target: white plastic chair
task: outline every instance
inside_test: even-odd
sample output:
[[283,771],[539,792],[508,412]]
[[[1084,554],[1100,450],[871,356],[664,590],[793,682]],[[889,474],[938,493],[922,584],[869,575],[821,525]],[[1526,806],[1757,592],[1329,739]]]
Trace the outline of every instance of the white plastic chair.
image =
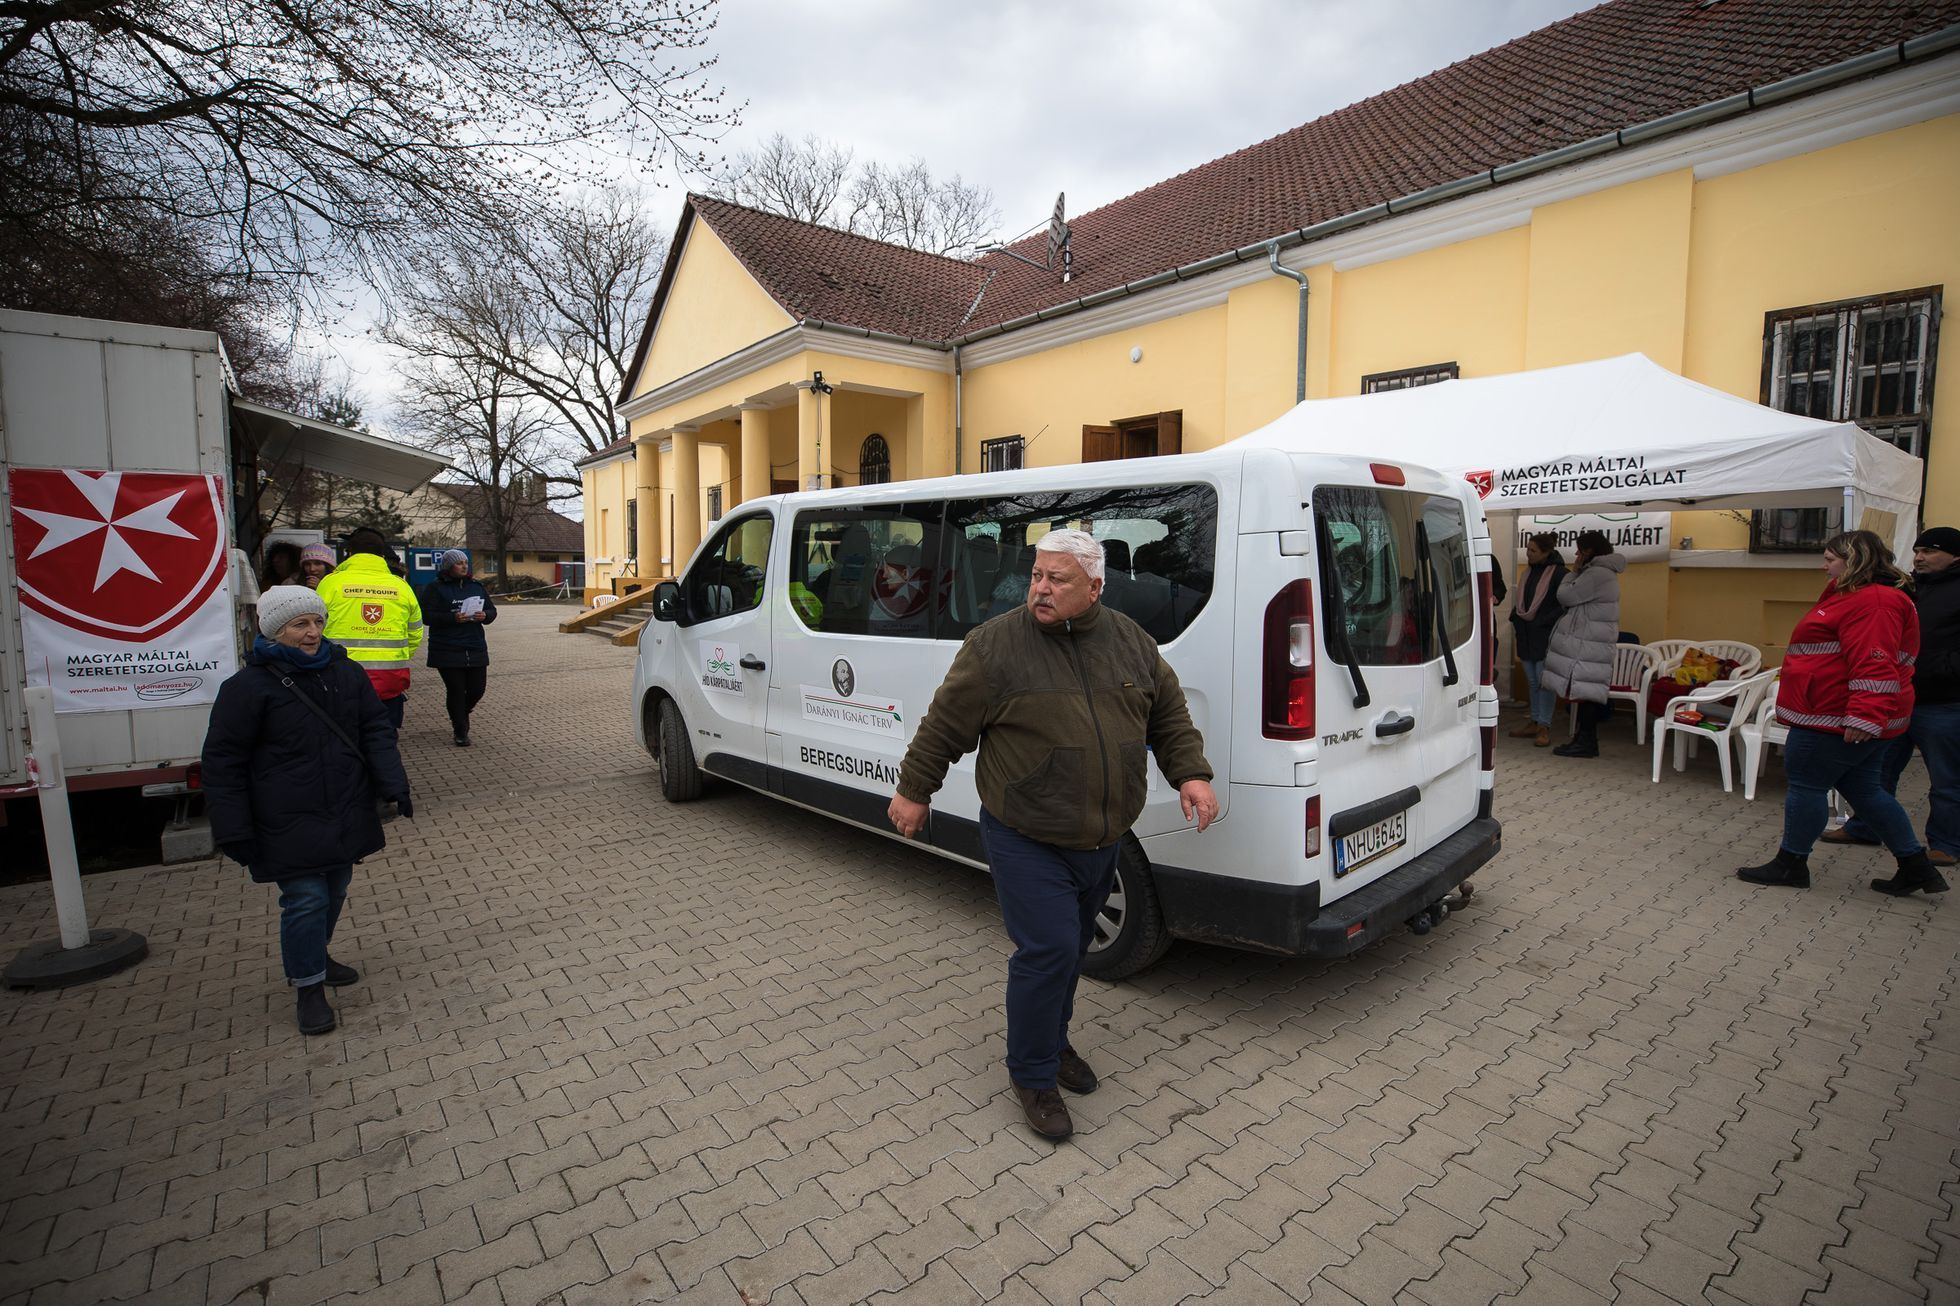
[[1669,639],[1653,642],[1645,646],[1653,656],[1649,666],[1642,674],[1637,685],[1638,695],[1635,702],[1637,740],[1643,743],[1651,688],[1656,681],[1672,675],[1680,666],[1685,654],[1693,648],[1736,664],[1725,680],[1736,681],[1761,671],[1762,656],[1760,650],[1742,641]]
[[1767,758],[1768,747],[1782,747],[1788,740],[1789,728],[1776,719],[1776,704],[1780,681],[1773,680],[1761,697],[1758,709],[1752,718],[1738,727],[1737,735],[1741,753],[1745,799],[1753,801]]
[[[1608,685],[1608,700],[1620,699],[1634,703],[1637,741],[1645,743],[1644,692],[1638,687],[1649,682],[1648,674],[1653,658],[1652,650],[1647,645],[1621,644],[1615,646]],[[1569,733],[1576,733],[1578,701],[1573,699],[1569,713]]]
[[[1777,674],[1773,670],[1734,680],[1718,681],[1673,699],[1665,716],[1657,717],[1653,745],[1652,781],[1660,781],[1662,754],[1669,733],[1674,735],[1674,770],[1685,771],[1688,754],[1705,737],[1716,745],[1725,793],[1734,791],[1729,739],[1753,715],[1758,699]],[[1684,723],[1677,719],[1677,713],[1692,705],[1714,726]],[[1725,714],[1720,708],[1725,702],[1729,706]]]

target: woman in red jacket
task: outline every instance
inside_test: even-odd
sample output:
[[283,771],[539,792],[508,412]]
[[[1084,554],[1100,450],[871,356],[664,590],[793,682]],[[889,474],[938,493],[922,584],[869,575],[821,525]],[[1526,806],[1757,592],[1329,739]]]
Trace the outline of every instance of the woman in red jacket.
[[1827,823],[1827,792],[1837,789],[1898,859],[1898,880],[1881,882],[1936,891],[1946,888],[1902,807],[1880,782],[1883,751],[1874,742],[1904,732],[1913,711],[1912,673],[1919,646],[1919,625],[1908,578],[1894,567],[1892,553],[1875,533],[1855,530],[1835,537],[1825,544],[1824,569],[1831,580],[1818,602],[1795,626],[1783,664],[1777,702],[1778,720],[1791,728],[1784,753],[1788,780],[1781,847],[1770,863],[1738,869],[1738,877],[1753,884],[1806,888],[1811,884],[1807,856]]

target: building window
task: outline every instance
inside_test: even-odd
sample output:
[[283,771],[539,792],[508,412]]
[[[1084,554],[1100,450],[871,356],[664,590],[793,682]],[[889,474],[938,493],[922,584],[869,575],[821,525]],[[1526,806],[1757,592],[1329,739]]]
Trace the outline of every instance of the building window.
[[1181,453],[1181,409],[1122,419],[1109,426],[1084,425],[1082,462],[1091,462]]
[[524,556],[522,552],[513,551],[508,554],[509,560],[514,563],[524,561]]
[[[1874,297],[1771,312],[1765,318],[1762,402],[1779,410],[1834,421],[1850,420],[1923,460],[1927,451],[1942,288],[1931,287]],[[1843,527],[1841,508],[1759,509],[1751,514],[1751,552],[1815,552]]]
[[[639,533],[638,528],[638,508],[637,497],[627,499],[625,517],[626,525],[625,536],[620,554],[621,558],[631,558],[637,555]],[[610,547],[610,541],[602,536],[601,547]]]
[[707,488],[707,521],[712,522],[719,520],[723,513],[723,491],[721,486],[717,485]]
[[982,472],[989,472],[1021,469],[1023,465],[1025,442],[1022,436],[1016,435],[1002,438],[983,440],[981,444]]
[[861,486],[889,483],[892,479],[890,451],[886,441],[881,435],[875,433],[866,437],[861,447],[859,474]]
[[1426,366],[1364,375],[1361,379],[1360,394],[1370,394],[1410,388],[1459,378],[1459,366],[1456,361]]

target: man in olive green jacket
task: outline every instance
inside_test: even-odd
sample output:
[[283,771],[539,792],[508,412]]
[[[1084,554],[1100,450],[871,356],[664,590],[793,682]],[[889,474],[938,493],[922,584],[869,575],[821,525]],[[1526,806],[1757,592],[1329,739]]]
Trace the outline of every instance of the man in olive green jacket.
[[1008,932],[1016,946],[1007,981],[1008,1071],[1031,1128],[1052,1141],[1068,1137],[1073,1124],[1055,1085],[1086,1094],[1097,1086],[1096,1074],[1069,1046],[1068,1029],[1080,967],[1113,881],[1121,840],[1144,807],[1150,751],[1167,780],[1179,790],[1183,813],[1204,831],[1219,812],[1208,763],[1175,674],[1144,629],[1099,603],[1104,573],[1102,545],[1084,531],[1061,529],[1038,540],[1026,607],[989,621],[969,634],[908,748],[888,816],[907,839],[923,830],[931,799],[954,760],[979,746],[975,780],[982,803],[981,833]]

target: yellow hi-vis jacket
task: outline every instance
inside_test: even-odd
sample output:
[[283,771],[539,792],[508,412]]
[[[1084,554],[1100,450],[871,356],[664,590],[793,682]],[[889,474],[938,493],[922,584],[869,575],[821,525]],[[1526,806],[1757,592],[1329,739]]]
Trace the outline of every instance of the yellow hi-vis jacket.
[[410,661],[425,635],[422,615],[413,588],[389,570],[384,559],[374,554],[353,554],[321,580],[317,593],[326,606],[325,638],[344,647],[352,660],[364,667],[380,699],[392,699],[406,693],[410,678]]

